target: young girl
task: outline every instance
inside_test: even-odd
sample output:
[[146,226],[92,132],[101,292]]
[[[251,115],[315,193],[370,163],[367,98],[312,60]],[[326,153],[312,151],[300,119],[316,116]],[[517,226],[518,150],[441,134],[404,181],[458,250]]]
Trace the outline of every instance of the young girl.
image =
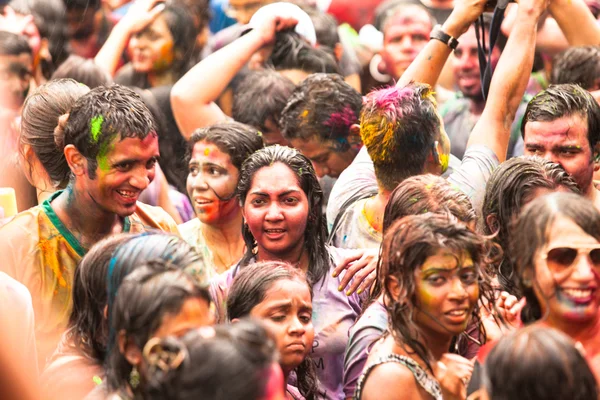
[[253,264],[243,269],[236,277],[231,287],[227,301],[227,317],[233,321],[249,316],[262,320],[275,337],[280,356],[280,363],[286,383],[291,372],[296,374],[296,387],[286,384],[287,399],[317,399],[318,387],[314,364],[308,356],[312,350],[314,335],[314,328],[312,322],[312,289],[301,271],[286,263],[272,261]]
[[323,194],[310,161],[295,149],[274,145],[255,152],[243,164],[237,189],[245,222],[242,229],[246,251],[241,261],[210,286],[220,319],[224,320],[227,292],[233,279],[241,269],[257,261],[284,261],[305,272],[314,289],[313,306],[313,322],[315,330],[315,339],[311,356],[317,367],[317,374],[328,399],[338,399],[343,397],[342,382],[343,356],[348,337],[348,330],[360,312],[362,299],[355,293],[346,296],[340,287],[341,276],[332,277],[332,270],[348,252],[325,246],[326,230],[322,209]]
[[480,300],[487,299],[491,305],[493,296],[488,278],[483,269],[486,253],[484,240],[450,215],[429,213],[416,216],[407,216],[396,222],[386,232],[382,246],[379,270],[386,297],[391,300],[386,305],[390,321],[389,332],[374,347],[367,361],[367,366],[359,379],[355,399],[464,399],[466,395],[466,386],[473,370],[473,362],[448,352],[457,336],[464,334],[468,324],[475,322],[481,331],[477,337],[485,341],[485,331],[480,322]]
[[198,218],[178,226],[182,237],[189,243],[213,265],[215,273],[222,273],[237,262],[244,253],[245,243],[240,234],[242,223],[242,211],[235,193],[243,161],[253,153],[263,147],[262,139],[258,131],[246,125],[231,121],[217,124],[210,127],[197,130],[192,136],[189,143],[190,153],[187,189]]

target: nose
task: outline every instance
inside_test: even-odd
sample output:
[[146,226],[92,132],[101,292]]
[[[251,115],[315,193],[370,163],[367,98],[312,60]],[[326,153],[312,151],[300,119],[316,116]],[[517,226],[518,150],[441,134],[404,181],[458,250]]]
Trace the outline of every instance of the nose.
[[459,57],[457,57],[457,62],[460,69],[466,70],[477,69],[478,67],[478,60],[476,56],[467,51],[464,51],[462,55]]
[[152,180],[154,176],[154,168],[151,170],[149,170],[143,166],[141,166],[134,170],[129,180],[129,184],[133,187],[141,191],[147,188]]
[[451,284],[450,292],[448,297],[453,300],[457,301],[461,301],[467,298],[467,291],[464,284],[458,276],[457,276],[452,279]]
[[314,163],[313,161],[313,167],[318,178],[322,178],[330,172],[328,168],[325,166],[318,163]]
[[580,254],[575,262],[574,270],[572,276],[573,279],[583,283],[584,282],[588,282],[594,279],[594,270],[590,260],[587,255]]
[[192,188],[198,190],[208,190],[208,184],[205,179],[202,173],[198,173],[195,177],[191,177],[192,181]]
[[275,202],[271,202],[267,209],[266,220],[271,221],[278,221],[283,219],[283,213],[282,215],[281,209],[278,203],[279,202],[273,201]]
[[296,318],[292,318],[292,321],[289,326],[289,333],[292,335],[302,336],[305,332],[305,326],[299,318],[295,317]]

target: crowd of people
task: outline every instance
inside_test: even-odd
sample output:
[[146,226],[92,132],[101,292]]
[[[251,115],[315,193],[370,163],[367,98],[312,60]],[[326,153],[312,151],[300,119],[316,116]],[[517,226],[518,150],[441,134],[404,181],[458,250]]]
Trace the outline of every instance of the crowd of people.
[[0,395],[1,399],[412,400],[600,400],[600,3],[596,0],[519,0],[509,4],[484,0],[134,0],[1,0],[0,25]]

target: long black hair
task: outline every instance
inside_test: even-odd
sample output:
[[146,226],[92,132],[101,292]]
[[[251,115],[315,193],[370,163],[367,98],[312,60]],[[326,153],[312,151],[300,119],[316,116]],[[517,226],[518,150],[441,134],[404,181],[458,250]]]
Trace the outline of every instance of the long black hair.
[[[322,211],[323,199],[323,193],[311,163],[308,159],[297,150],[285,146],[275,145],[261,149],[253,154],[243,163],[237,188],[237,193],[243,208],[254,177],[259,170],[279,162],[291,169],[298,178],[298,183],[308,199],[309,213],[304,236],[304,245],[309,257],[308,278],[312,285],[321,280],[326,274],[330,267],[331,258],[325,245],[327,238],[327,230]],[[255,239],[248,227],[245,223],[242,229],[242,235],[246,245],[246,252],[239,263],[241,267],[247,266],[254,258],[253,250],[255,246]]]

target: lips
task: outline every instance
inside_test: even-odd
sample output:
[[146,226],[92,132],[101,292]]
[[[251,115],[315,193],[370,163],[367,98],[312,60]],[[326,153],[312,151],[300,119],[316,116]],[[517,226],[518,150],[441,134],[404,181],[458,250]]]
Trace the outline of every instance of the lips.
[[291,343],[286,346],[286,349],[289,351],[294,351],[292,352],[299,351],[304,352],[306,348],[306,346],[303,342],[299,341],[294,341],[296,342]]
[[125,203],[135,203],[137,200],[140,193],[139,191],[121,190],[123,189],[119,190],[115,190],[120,197]]
[[576,304],[583,305],[590,303],[593,299],[594,295],[596,291],[596,288],[591,288],[560,288],[560,293],[562,297]]
[[270,239],[272,240],[276,240],[282,238],[286,232],[286,230],[281,228],[270,228],[268,229],[264,229],[263,231],[265,236]]
[[461,323],[465,321],[469,316],[469,309],[465,308],[458,308],[445,312],[444,314],[445,316],[455,323]]

